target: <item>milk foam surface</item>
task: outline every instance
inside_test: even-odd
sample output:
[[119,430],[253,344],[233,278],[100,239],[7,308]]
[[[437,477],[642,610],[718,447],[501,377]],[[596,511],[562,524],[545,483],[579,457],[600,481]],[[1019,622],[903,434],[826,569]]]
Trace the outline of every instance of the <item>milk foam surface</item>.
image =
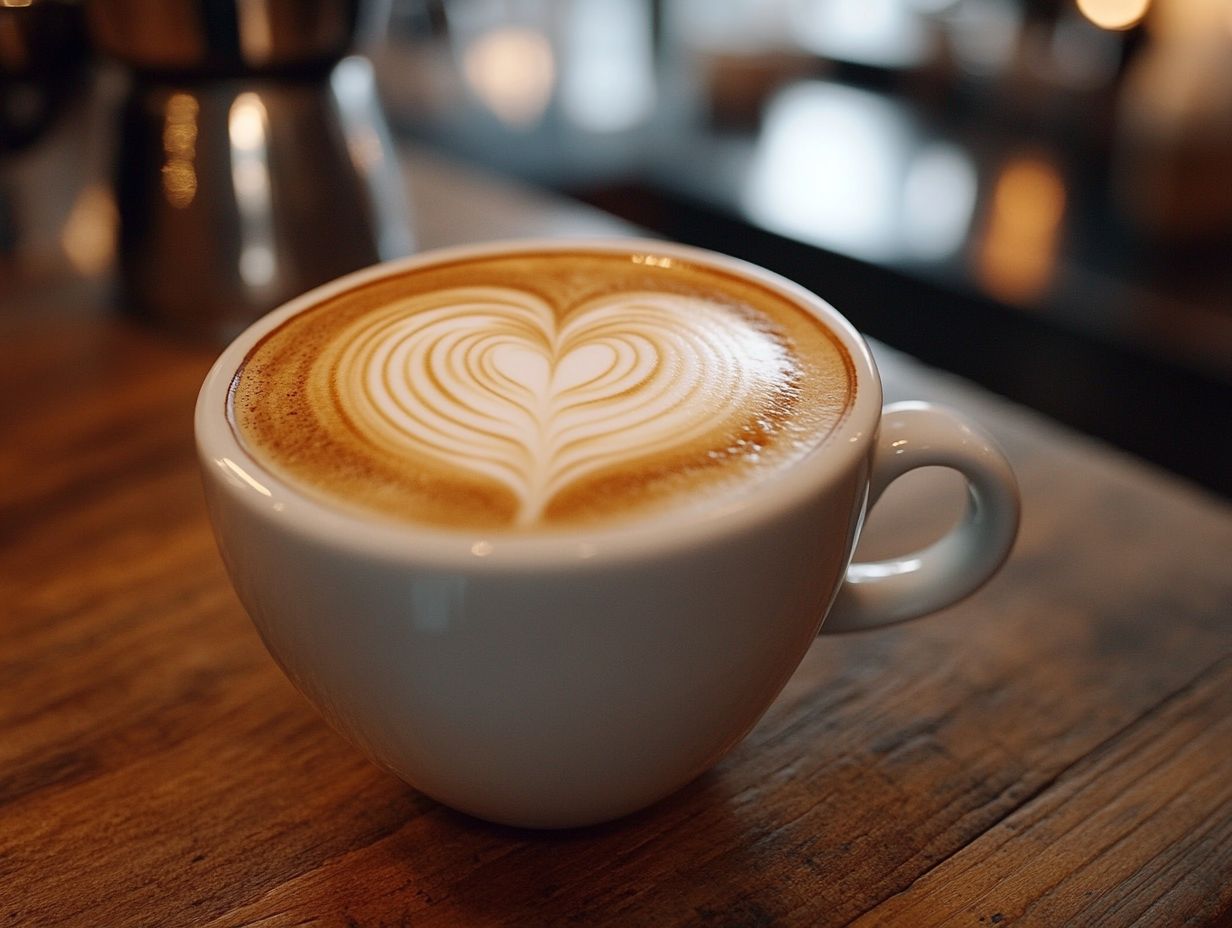
[[746,485],[767,469],[784,466],[816,445],[848,409],[853,390],[847,355],[827,329],[788,301],[740,279],[662,259],[649,265],[637,255],[546,254],[484,259],[402,275],[341,297],[292,318],[253,350],[234,382],[230,414],[243,441],[264,465],[335,502],[392,518],[440,525],[527,530],[630,517],[651,508],[693,504]]

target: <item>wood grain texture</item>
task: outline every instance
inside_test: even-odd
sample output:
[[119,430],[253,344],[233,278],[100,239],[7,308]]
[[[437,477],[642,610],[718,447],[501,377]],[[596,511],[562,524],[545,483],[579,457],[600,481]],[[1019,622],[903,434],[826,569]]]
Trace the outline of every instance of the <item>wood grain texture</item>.
[[[545,835],[487,825],[440,807],[372,766],[321,722],[270,661],[228,585],[206,521],[192,450],[191,405],[214,351],[173,342],[101,311],[95,292],[68,290],[4,295],[0,321],[0,926],[441,926],[450,925],[749,926],[1226,925],[1232,922],[1232,520],[1227,505],[893,353],[881,351],[888,396],[939,397],[979,417],[1003,442],[1023,481],[1025,523],[1007,569],[976,597],[927,620],[883,631],[819,641],[762,724],[711,773],[652,809],[604,827]],[[419,154],[409,163],[423,244],[527,234],[600,234],[621,229],[595,214],[486,181]],[[899,483],[871,519],[862,552],[885,555],[932,538],[956,510],[959,490],[947,476],[925,472]]]

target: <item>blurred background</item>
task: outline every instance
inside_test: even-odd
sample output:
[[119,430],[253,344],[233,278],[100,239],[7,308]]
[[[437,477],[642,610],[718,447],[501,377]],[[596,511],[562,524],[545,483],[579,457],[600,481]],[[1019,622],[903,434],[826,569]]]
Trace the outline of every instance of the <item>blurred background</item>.
[[826,297],[867,334],[1230,496],[1232,489],[1232,0],[386,0],[369,3],[322,0],[0,0],[0,304],[77,286],[105,287],[117,305],[169,330],[219,339],[285,298],[349,269],[414,250],[414,231],[398,172],[399,152],[412,144],[582,200],[664,236],[737,255],[785,274]]

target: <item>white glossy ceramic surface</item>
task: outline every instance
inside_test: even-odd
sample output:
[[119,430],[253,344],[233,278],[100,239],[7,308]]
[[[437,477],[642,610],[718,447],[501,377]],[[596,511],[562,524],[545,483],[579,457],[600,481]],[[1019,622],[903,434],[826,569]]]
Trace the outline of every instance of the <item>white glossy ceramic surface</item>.
[[[651,241],[514,242],[439,251],[359,272],[298,298],[247,329],[219,358],[202,388],[196,411],[196,430],[207,500],[223,557],[239,595],[273,656],[305,695],[341,730],[389,770],[445,804],[490,820],[531,827],[570,827],[612,819],[653,803],[709,768],[755,724],[804,657],[847,574],[849,580],[824,630],[850,630],[899,621],[946,606],[978,588],[1004,561],[1016,532],[1018,505],[1013,473],[987,436],[955,414],[917,403],[881,410],[881,388],[870,354],[857,332],[824,301],[774,274],[714,253]],[[354,515],[307,496],[258,465],[237,442],[224,411],[233,373],[257,341],[287,318],[346,288],[423,263],[521,249],[642,251],[720,266],[785,292],[826,321],[847,347],[856,368],[857,390],[852,410],[836,431],[804,461],[740,498],[696,512],[673,513],[601,529],[527,536],[421,528]],[[847,566],[868,501],[906,469],[935,464],[953,467],[967,476],[971,503],[962,524],[925,552],[877,564]]]

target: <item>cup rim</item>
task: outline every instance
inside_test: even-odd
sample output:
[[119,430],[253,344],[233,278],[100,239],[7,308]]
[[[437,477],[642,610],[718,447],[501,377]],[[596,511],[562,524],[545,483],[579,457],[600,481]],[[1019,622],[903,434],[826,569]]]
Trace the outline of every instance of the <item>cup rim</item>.
[[[358,270],[306,292],[262,316],[230,342],[213,364],[198,394],[194,417],[197,450],[204,476],[253,515],[278,524],[280,528],[329,546],[350,549],[377,560],[472,571],[524,570],[548,566],[579,567],[653,557],[739,535],[777,519],[824,491],[868,455],[878,427],[883,394],[877,369],[864,338],[831,304],[806,288],[760,266],[710,250],[642,237],[616,237],[593,239],[513,239],[432,249]],[[365,516],[360,510],[333,506],[272,473],[244,448],[226,416],[228,394],[236,371],[258,341],[293,316],[339,294],[372,281],[439,263],[503,254],[546,252],[652,253],[736,273],[780,293],[823,321],[845,347],[855,370],[855,396],[845,416],[822,442],[770,479],[732,497],[697,508],[670,508],[646,516],[593,527],[554,529],[540,534],[420,525]]]

